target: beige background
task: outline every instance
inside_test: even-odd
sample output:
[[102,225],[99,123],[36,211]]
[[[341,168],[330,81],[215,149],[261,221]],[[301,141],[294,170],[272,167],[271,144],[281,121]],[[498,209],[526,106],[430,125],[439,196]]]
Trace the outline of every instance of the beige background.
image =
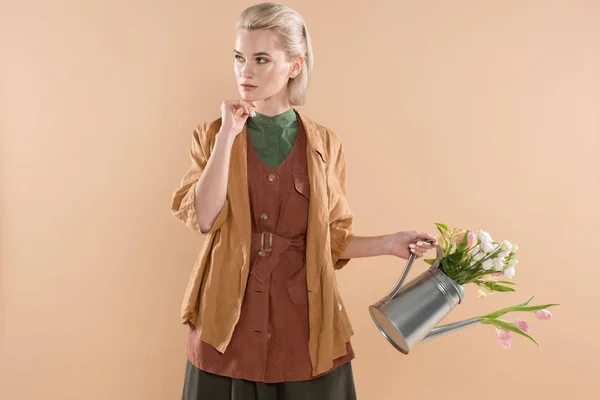
[[[356,216],[356,234],[371,235],[416,229],[436,233],[433,221],[457,227],[488,230],[496,240],[511,239],[520,245],[516,292],[478,300],[474,288],[468,288],[466,301],[447,318],[449,322],[536,297],[536,302],[561,302],[551,321],[529,320],[540,348],[517,336],[510,351],[498,347],[492,327],[476,326],[418,347],[410,356],[401,355],[386,342],[371,321],[366,308],[388,293],[405,263],[393,257],[354,260],[337,275],[355,330],[355,379],[360,399],[525,399],[535,395],[548,399],[583,399],[597,391],[598,345],[598,230],[600,219],[600,3],[596,1],[386,1],[295,1],[287,3],[303,13],[313,38],[315,67],[308,105],[301,111],[340,134],[348,156],[348,196]],[[170,214],[171,194],[188,165],[188,147],[195,124],[218,117],[220,100],[238,96],[232,70],[233,26],[240,11],[251,3],[240,1],[3,1],[1,5],[1,226],[1,399],[177,399],[181,396],[186,328],[179,323],[180,301],[203,237],[191,233]],[[420,260],[411,277],[426,266]]]

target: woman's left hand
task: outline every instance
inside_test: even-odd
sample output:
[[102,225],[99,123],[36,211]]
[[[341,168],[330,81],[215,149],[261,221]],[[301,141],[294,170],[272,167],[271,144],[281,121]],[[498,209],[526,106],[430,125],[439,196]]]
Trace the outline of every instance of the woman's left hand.
[[[388,253],[407,260],[412,252],[417,258],[422,257],[425,252],[433,247],[435,247],[437,243],[437,238],[430,234],[422,232],[411,231],[409,232],[399,232],[392,234],[386,236]],[[425,240],[433,240],[432,244],[425,242]]]

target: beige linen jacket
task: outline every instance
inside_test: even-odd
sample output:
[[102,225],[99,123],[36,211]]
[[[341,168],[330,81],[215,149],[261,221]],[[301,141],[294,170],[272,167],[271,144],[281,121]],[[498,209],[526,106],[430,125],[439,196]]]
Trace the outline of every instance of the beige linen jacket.
[[[194,131],[190,152],[191,164],[175,191],[172,200],[172,213],[193,231],[206,237],[192,271],[182,305],[181,316],[183,324],[194,323],[201,339],[223,353],[227,348],[239,317],[249,272],[251,227],[251,219],[247,175],[247,133],[246,126],[235,139],[232,147],[226,200],[213,225],[208,232],[202,232],[197,222],[194,204],[195,187],[210,157],[221,122],[221,118],[201,124]],[[306,148],[310,189],[306,251],[309,327],[309,350],[314,376],[330,370],[333,360],[346,354],[346,343],[354,333],[338,289],[334,271],[348,264],[348,259],[339,258],[353,236],[352,229],[353,216],[346,198],[346,164],[340,139],[334,132],[314,122],[294,108],[306,132],[307,144]]]

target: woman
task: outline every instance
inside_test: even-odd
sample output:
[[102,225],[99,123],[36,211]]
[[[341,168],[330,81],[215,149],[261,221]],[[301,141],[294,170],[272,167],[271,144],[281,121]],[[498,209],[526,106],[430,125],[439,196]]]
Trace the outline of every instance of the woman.
[[[286,399],[356,399],[351,363],[354,354],[350,341],[353,331],[337,287],[334,271],[346,265],[351,258],[392,255],[407,259],[412,251],[418,258],[435,244],[435,237],[426,233],[402,232],[374,237],[363,237],[352,234],[352,214],[346,200],[346,165],[341,142],[336,134],[299,113],[295,106],[304,104],[313,62],[310,38],[302,17],[291,8],[271,3],[264,3],[244,9],[238,22],[234,54],[234,70],[242,99],[221,103],[221,118],[198,126],[194,132],[191,150],[192,163],[173,196],[172,212],[194,231],[207,236],[191,276],[182,307],[182,322],[189,325],[186,371],[183,392],[183,399]],[[433,239],[433,245],[420,239]]]

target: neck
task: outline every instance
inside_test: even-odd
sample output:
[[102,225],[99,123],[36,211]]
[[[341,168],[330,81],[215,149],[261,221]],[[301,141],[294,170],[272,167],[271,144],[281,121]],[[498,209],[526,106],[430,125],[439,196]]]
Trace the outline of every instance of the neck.
[[289,110],[292,106],[288,98],[287,94],[285,89],[275,96],[262,100],[254,102],[256,103],[255,111],[262,114],[270,117],[281,114]]

